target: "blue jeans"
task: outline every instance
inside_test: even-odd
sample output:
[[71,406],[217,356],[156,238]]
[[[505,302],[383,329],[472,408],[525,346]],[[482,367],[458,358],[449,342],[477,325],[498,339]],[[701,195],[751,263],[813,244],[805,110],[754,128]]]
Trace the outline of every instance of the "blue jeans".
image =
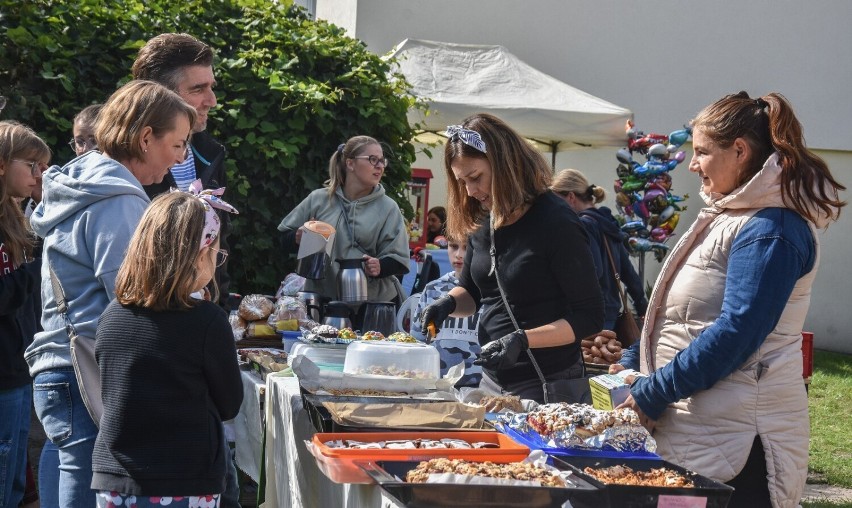
[[72,367],[68,367],[40,372],[34,378],[33,397],[36,413],[48,438],[59,449],[59,469],[49,468],[49,464],[40,463],[39,472],[40,490],[47,489],[51,492],[58,492],[59,506],[63,508],[92,507],[96,506],[96,492],[90,488],[92,477],[92,457],[95,440],[98,430],[84,405]]
[[28,439],[32,401],[32,386],[28,384],[17,388],[0,390],[0,452],[0,507],[17,507],[24,495],[26,487],[26,470]]

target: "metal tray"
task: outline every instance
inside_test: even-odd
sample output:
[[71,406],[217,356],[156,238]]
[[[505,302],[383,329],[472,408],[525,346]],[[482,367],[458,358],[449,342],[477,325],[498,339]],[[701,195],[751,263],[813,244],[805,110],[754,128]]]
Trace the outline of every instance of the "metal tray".
[[[414,404],[448,402],[448,401],[414,396],[406,397],[345,396],[326,395],[312,394],[302,389],[303,405],[318,432],[335,432],[386,432],[391,430],[412,431],[444,431],[448,429],[436,429],[427,427],[409,428],[367,427],[356,427],[341,425],[333,420],[330,413],[322,403],[327,402],[348,402],[365,404],[372,403]],[[483,427],[493,431],[492,426]],[[477,429],[464,429],[473,431]]]
[[[673,497],[685,502],[688,498],[697,498],[701,501],[697,504],[669,504],[669,506],[694,506],[701,505],[707,508],[723,508],[727,506],[734,489],[729,486],[700,475],[677,465],[661,459],[654,460],[644,459],[622,459],[568,456],[553,458],[554,465],[558,468],[560,463],[568,464],[579,470],[578,474],[590,483],[603,489],[606,503],[598,505],[616,508],[656,508],[661,500],[661,496],[668,496],[671,503],[676,502]],[[681,487],[654,487],[623,485],[604,484],[581,471],[586,467],[600,468],[622,464],[638,471],[647,471],[653,468],[667,467],[689,478],[695,486],[691,488]],[[701,504],[706,498],[706,505]]]
[[416,508],[462,507],[493,508],[559,508],[569,500],[573,508],[599,508],[603,494],[600,487],[589,482],[570,464],[558,464],[557,468],[574,472],[575,486],[563,488],[526,486],[423,483],[409,483],[402,480],[409,471],[418,465],[421,461],[376,461],[358,463],[362,468],[387,492],[407,507]]

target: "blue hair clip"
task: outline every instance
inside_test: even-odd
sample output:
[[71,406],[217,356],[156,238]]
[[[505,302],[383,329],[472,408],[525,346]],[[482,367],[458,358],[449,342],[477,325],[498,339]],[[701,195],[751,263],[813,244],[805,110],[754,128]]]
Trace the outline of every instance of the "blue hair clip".
[[479,133],[469,129],[464,128],[460,125],[452,125],[447,127],[445,135],[447,136],[449,140],[460,139],[465,144],[483,153],[486,153],[486,146]]
[[345,143],[341,143],[337,148],[337,151],[341,153],[343,153],[345,145]]

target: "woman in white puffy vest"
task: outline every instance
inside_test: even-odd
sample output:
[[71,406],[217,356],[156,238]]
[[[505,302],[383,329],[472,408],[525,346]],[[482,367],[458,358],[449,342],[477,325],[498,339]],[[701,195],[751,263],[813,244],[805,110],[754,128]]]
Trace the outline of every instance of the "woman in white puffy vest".
[[800,499],[807,475],[809,423],[806,393],[802,378],[801,333],[819,260],[819,240],[815,230],[837,219],[844,204],[837,193],[845,188],[833,178],[825,162],[805,147],[801,126],[785,97],[775,92],[755,99],[742,92],[724,97],[701,111],[692,122],[694,155],[688,169],[700,177],[702,198],[707,205],[673,248],[654,286],[640,343],[612,371],[625,367],[638,368],[644,376],[638,376],[624,405],[634,408],[658,441],[658,453],[666,459],[736,488],[730,506],[796,507]]

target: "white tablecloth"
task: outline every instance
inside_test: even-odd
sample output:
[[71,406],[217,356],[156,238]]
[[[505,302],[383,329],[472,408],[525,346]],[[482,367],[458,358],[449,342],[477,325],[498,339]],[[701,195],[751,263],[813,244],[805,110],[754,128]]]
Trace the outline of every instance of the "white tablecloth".
[[306,448],[303,441],[311,439],[316,431],[307,413],[304,409],[297,379],[269,376],[267,380],[266,395],[266,484],[264,508],[312,507],[345,507],[358,508],[367,507],[396,508],[402,506],[376,485],[335,484],[318,469],[314,458]]
[[264,391],[265,384],[259,376],[248,370],[242,370],[242,378],[244,395],[239,414],[232,422],[232,427],[234,432],[235,450],[235,460],[237,467],[257,483],[259,483],[262,456],[263,420],[262,404],[265,396]]

